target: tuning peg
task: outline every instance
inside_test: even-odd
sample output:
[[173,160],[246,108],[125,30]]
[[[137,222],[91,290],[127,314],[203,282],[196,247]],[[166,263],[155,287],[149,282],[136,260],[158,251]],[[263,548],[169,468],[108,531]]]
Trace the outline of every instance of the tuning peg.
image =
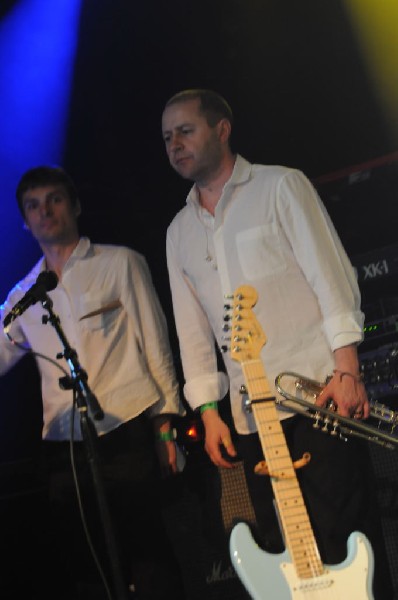
[[231,305],[228,304],[224,304],[224,310],[229,310],[231,309]]
[[230,326],[226,323],[222,326],[222,330],[224,331],[228,331],[230,330]]
[[226,353],[228,350],[228,346],[224,345],[223,344],[220,348],[220,350],[224,353]]

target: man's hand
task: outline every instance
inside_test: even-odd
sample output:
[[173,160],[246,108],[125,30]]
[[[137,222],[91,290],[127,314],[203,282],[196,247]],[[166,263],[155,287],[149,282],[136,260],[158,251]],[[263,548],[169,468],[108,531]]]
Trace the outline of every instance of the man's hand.
[[325,406],[332,399],[336,407],[337,413],[345,417],[360,419],[366,419],[369,415],[370,409],[364,384],[360,381],[348,374],[342,374],[339,372],[335,372],[332,378],[318,397],[315,404],[319,406]]
[[230,431],[228,427],[220,417],[217,410],[212,408],[210,408],[202,413],[202,418],[205,428],[205,448],[212,462],[217,466],[228,468],[233,468],[234,464],[226,460],[222,455],[220,449],[223,447],[229,456],[235,457],[237,453],[232,441]]
[[336,368],[331,379],[318,397],[315,404],[324,407],[331,399],[336,406],[337,413],[345,417],[360,419],[365,419],[369,417],[370,408],[365,387],[359,375],[359,365],[355,346],[348,346],[335,350]]

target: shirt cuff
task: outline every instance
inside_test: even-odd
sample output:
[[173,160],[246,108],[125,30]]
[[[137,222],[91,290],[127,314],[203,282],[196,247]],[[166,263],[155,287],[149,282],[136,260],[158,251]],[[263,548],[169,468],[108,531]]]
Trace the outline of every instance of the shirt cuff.
[[360,311],[356,311],[356,312],[349,314],[337,316],[326,320],[322,326],[332,351],[344,346],[361,342],[363,340],[364,314]]
[[184,388],[184,395],[193,410],[197,409],[201,405],[210,402],[219,401],[227,394],[229,387],[229,381],[227,375],[222,372],[218,372],[207,375],[203,375],[196,378],[192,379],[185,383]]
[[172,396],[172,398],[160,399],[153,404],[148,408],[148,413],[151,417],[155,417],[165,415],[185,416],[186,412],[178,396]]

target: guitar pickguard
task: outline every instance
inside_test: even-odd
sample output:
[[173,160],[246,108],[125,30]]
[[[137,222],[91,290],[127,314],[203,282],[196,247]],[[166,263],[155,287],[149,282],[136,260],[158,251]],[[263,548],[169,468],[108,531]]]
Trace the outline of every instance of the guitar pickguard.
[[270,554],[262,550],[253,540],[249,527],[243,523],[239,523],[232,531],[230,541],[230,554],[233,565],[240,579],[254,600],[373,600],[372,588],[373,568],[373,555],[371,547],[367,539],[363,534],[355,532],[350,535],[347,546],[348,550],[346,559],[338,565],[326,566],[323,573],[317,577],[302,579],[298,578],[288,551],[278,554]]

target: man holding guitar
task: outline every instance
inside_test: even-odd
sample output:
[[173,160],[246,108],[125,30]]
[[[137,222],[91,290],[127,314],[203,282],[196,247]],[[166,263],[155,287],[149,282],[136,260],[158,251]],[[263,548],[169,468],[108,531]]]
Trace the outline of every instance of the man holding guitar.
[[[239,455],[244,461],[247,480],[257,519],[261,546],[271,552],[280,552],[284,547],[272,500],[272,489],[268,478],[254,475],[254,466],[264,458],[254,416],[244,410],[240,389],[243,380],[241,367],[226,354],[224,360],[227,374],[218,370],[216,345],[224,346],[223,306],[238,287],[247,284],[257,289],[256,318],[268,338],[260,354],[274,395],[272,383],[280,372],[290,370],[319,381],[333,375],[317,402],[322,405],[332,399],[340,415],[357,419],[369,416],[369,403],[360,375],[357,346],[362,339],[363,315],[360,309],[360,296],[354,272],[328,215],[311,184],[300,171],[279,166],[253,165],[231,151],[230,138],[233,119],[231,109],[222,97],[210,90],[184,90],[166,102],[162,120],[163,135],[170,164],[182,177],[194,182],[185,206],[176,216],[168,229],[167,256],[174,311],[185,379],[184,394],[192,408],[200,410],[206,433],[205,449],[216,466],[234,468],[228,457]],[[279,410],[279,415],[293,461],[311,452],[311,462],[298,473],[323,562],[338,563],[346,557],[348,536],[355,530],[364,532],[370,540],[375,557],[374,593],[377,600],[392,598],[388,570],[370,473],[371,469],[365,443],[352,439],[345,444],[314,431],[308,419]],[[220,417],[216,404],[229,392],[236,435]]]

